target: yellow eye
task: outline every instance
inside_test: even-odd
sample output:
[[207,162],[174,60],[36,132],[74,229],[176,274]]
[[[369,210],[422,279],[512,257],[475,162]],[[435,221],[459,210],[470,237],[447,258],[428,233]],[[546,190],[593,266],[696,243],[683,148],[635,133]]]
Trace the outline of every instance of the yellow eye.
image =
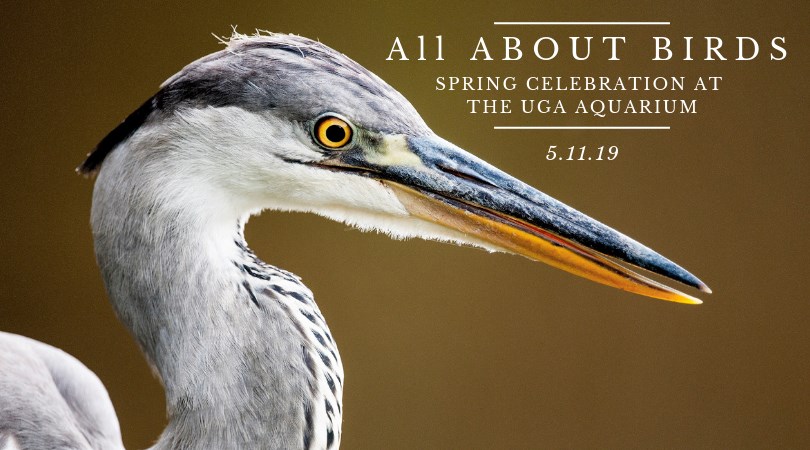
[[319,120],[316,124],[314,130],[315,139],[322,145],[327,148],[336,149],[344,146],[351,140],[352,134],[352,129],[347,122],[337,117],[332,116],[328,116]]

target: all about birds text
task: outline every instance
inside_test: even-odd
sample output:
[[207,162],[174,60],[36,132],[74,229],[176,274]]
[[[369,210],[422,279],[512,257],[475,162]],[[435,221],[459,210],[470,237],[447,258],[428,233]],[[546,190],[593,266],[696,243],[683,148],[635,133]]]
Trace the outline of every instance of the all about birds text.
[[[772,61],[782,61],[787,57],[786,40],[785,36],[778,36],[765,40],[749,36],[737,36],[732,39],[715,36],[698,37],[686,36],[676,40],[665,36],[653,36],[649,53],[653,61],[681,60],[686,61],[704,60],[709,61],[723,61],[727,60],[744,61],[766,58]],[[517,36],[502,36],[498,45],[480,36],[468,60],[475,61],[520,61],[526,56],[541,61],[551,61],[566,53],[574,60],[583,61],[591,58],[592,49],[597,46],[604,46],[608,51],[608,61],[621,61],[622,48],[627,42],[627,36],[605,36],[594,40],[594,36],[571,36],[566,39],[549,36],[539,36],[528,45]],[[431,58],[427,56],[425,35],[421,35],[416,37],[418,42],[418,61],[432,59],[444,61],[443,36],[439,35],[435,36],[435,52]],[[404,61],[411,59],[416,52],[413,48],[409,46],[410,58],[399,36],[396,36],[386,59]],[[729,44],[729,39],[735,43]]]

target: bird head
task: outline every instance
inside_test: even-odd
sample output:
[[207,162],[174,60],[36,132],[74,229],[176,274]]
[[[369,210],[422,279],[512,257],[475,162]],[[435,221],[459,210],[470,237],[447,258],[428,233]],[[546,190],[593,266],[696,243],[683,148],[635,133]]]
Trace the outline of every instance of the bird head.
[[707,292],[711,291],[697,277],[645,246],[533,188],[436,135],[403,96],[384,81],[344,55],[320,43],[298,36],[274,34],[250,37],[235,35],[223,50],[193,62],[163,84],[160,91],[111,132],[79,168],[85,175],[99,170],[104,159],[121,143],[139,140],[139,153],[130,157],[144,159],[170,173],[184,173],[250,211],[270,209],[312,212],[364,229],[381,231],[398,238],[420,237],[522,255],[603,284],[650,297],[684,303],[701,303],[697,299],[627,268],[629,264]]

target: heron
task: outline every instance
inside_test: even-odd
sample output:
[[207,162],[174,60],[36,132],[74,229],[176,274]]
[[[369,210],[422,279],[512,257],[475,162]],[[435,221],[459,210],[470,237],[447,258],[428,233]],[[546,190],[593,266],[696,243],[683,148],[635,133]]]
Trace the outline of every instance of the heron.
[[[712,291],[694,275],[649,248],[503,172],[435,134],[401,93],[353,60],[319,42],[295,35],[263,33],[251,36],[234,34],[223,49],[193,62],[163,83],[158,91],[101,140],[77,170],[95,177],[91,217],[96,259],[116,315],[129,330],[165,389],[168,423],[153,449],[335,449],[340,445],[344,371],[335,340],[310,291],[296,275],[261,261],[246,243],[243,230],[250,217],[264,210],[311,212],[367,231],[375,230],[397,238],[423,238],[525,256],[603,284],[653,298],[695,304],[701,300],[630,269],[632,265],[707,293]],[[0,333],[0,448],[124,448],[112,403],[98,378],[79,361],[54,347],[20,336]]]

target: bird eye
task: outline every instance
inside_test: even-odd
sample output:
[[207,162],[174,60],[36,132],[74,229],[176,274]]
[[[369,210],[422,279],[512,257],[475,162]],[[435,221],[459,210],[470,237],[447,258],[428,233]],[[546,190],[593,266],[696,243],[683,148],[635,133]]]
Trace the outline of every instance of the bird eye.
[[327,148],[334,149],[340,148],[346,145],[352,139],[352,127],[344,120],[334,116],[326,116],[317,121],[314,128],[314,136],[316,141],[321,145]]

